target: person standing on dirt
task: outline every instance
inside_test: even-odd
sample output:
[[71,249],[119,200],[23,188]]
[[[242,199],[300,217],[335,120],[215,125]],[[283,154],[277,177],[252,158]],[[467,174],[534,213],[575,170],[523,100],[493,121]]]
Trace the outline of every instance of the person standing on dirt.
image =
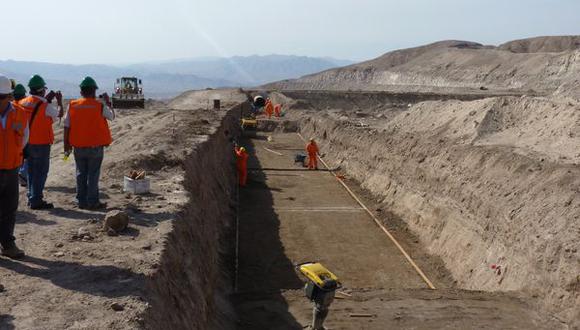
[[14,230],[18,205],[19,194],[18,181],[18,171],[23,159],[22,155],[24,146],[27,142],[29,131],[27,115],[21,107],[17,104],[12,102],[12,86],[10,80],[6,77],[0,74],[0,202],[0,244],[2,248],[2,255],[12,258],[17,259],[24,257],[25,253],[17,247],[15,243]]
[[[17,84],[13,81],[14,84],[13,95],[14,100],[13,103],[17,103],[26,97],[26,91],[25,87],[21,84]],[[25,158],[22,165],[19,170],[19,180],[20,184],[23,188],[27,186],[28,174],[27,160]]]
[[314,139],[312,137],[306,147],[306,152],[307,150],[309,160],[308,161],[308,169],[312,169],[317,170],[318,168],[317,163],[317,159],[319,150],[317,145]]
[[268,98],[266,101],[265,108],[265,112],[269,120],[271,118],[274,111],[273,105],[270,99]]
[[276,104],[274,107],[274,113],[275,117],[281,117],[281,111],[282,105],[280,104]]
[[100,171],[104,155],[104,148],[112,143],[112,138],[107,120],[114,120],[114,114],[108,106],[110,102],[109,97],[106,93],[102,95],[104,103],[96,98],[96,93],[98,86],[95,80],[87,76],[80,84],[81,98],[71,101],[64,122],[64,143],[65,155],[69,155],[74,150],[74,155],[76,166],[76,196],[79,208],[94,210],[106,208],[106,204],[99,201],[99,183]]
[[246,185],[247,181],[247,163],[249,156],[244,147],[241,147],[235,146],[236,162],[238,174],[239,181],[239,185],[243,187]]
[[[45,202],[43,193],[49,170],[51,145],[54,143],[53,123],[57,118],[62,117],[62,94],[51,91],[47,94],[47,88],[44,79],[38,75],[33,75],[29,81],[28,86],[30,90],[30,96],[24,98],[18,102],[28,113],[29,118],[30,134],[29,140],[25,150],[25,155],[27,159],[28,173],[28,203],[31,209],[37,210],[50,209],[54,208],[54,204]],[[51,103],[55,96],[57,100],[59,109],[55,108]]]

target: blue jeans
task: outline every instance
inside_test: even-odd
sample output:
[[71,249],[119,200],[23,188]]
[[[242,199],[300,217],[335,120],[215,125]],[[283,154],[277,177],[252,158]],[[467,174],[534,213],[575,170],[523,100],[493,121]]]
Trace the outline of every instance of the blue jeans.
[[36,206],[42,203],[44,198],[43,193],[49,170],[50,156],[51,145],[28,145],[28,156],[27,160],[28,166],[28,176],[27,181],[28,193],[27,193],[29,204],[32,207]]
[[77,198],[79,206],[90,206],[99,203],[99,184],[100,170],[104,155],[104,147],[97,147],[93,148],[74,148],[74,155],[76,166]]
[[24,159],[22,166],[19,169],[19,175],[26,180],[28,179],[28,164],[27,159]]

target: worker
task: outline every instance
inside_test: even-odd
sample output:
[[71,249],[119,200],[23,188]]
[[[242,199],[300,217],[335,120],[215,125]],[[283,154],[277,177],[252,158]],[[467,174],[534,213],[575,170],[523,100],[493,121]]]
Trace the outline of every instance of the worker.
[[313,169],[317,170],[318,168],[317,163],[317,159],[319,150],[317,145],[314,139],[312,137],[306,147],[306,152],[307,150],[309,160],[308,163],[308,169]]
[[281,117],[281,111],[282,105],[280,104],[276,104],[274,107],[274,111],[275,117]]
[[[31,94],[18,102],[23,107],[24,107],[28,114],[30,131],[30,136],[25,152],[27,160],[28,172],[28,203],[31,209],[37,210],[50,209],[54,208],[54,204],[45,202],[43,192],[49,171],[50,155],[51,146],[54,142],[53,123],[58,117],[62,117],[62,94],[51,91],[47,94],[46,84],[43,78],[38,75],[34,75],[29,81],[28,86]],[[54,107],[51,103],[55,96],[57,99],[59,109]]]
[[268,119],[270,119],[273,113],[274,109],[273,110],[273,105],[270,99],[269,98],[266,100],[265,111],[265,112],[268,117]]
[[18,178],[18,170],[22,163],[22,154],[24,146],[27,142],[29,131],[27,116],[23,109],[17,104],[12,102],[12,87],[9,79],[3,75],[0,75],[0,156],[0,199],[0,243],[2,250],[2,255],[12,258],[17,259],[24,257],[26,253],[17,247],[15,243],[14,230],[19,197]]
[[239,181],[239,185],[243,187],[246,185],[247,179],[247,163],[249,156],[244,147],[237,147],[236,145],[235,150],[236,158],[237,162],[236,162],[238,174]]
[[71,101],[64,122],[64,135],[65,155],[70,154],[74,150],[74,156],[76,167],[76,197],[79,208],[83,209],[96,210],[106,208],[106,204],[99,201],[99,183],[100,171],[104,155],[104,148],[113,142],[107,120],[113,120],[115,116],[109,107],[110,101],[109,97],[106,93],[102,95],[104,103],[96,98],[96,93],[98,86],[95,80],[87,76],[79,85],[81,98]]
[[[14,80],[12,80],[14,85],[13,93],[13,97],[14,99],[13,103],[18,103],[18,102],[26,97],[26,91],[25,87],[21,84],[17,84]],[[27,186],[28,174],[27,160],[23,158],[23,163],[19,170],[19,174],[18,172],[19,178],[20,186],[25,187]]]

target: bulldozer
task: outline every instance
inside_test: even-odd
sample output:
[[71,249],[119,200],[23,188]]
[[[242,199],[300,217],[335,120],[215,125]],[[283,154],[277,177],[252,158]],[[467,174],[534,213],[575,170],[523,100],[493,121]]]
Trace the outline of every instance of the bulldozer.
[[137,108],[145,108],[145,98],[143,92],[141,79],[134,77],[122,77],[117,79],[114,88],[114,92],[112,98],[112,104],[114,108],[122,109]]

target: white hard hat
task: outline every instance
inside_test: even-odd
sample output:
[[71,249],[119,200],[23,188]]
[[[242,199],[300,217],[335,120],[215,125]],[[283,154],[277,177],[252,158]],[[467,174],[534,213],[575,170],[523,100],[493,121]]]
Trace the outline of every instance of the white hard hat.
[[13,91],[12,87],[12,83],[9,78],[8,78],[0,73],[0,94],[4,94],[3,95],[7,94],[11,94]]

